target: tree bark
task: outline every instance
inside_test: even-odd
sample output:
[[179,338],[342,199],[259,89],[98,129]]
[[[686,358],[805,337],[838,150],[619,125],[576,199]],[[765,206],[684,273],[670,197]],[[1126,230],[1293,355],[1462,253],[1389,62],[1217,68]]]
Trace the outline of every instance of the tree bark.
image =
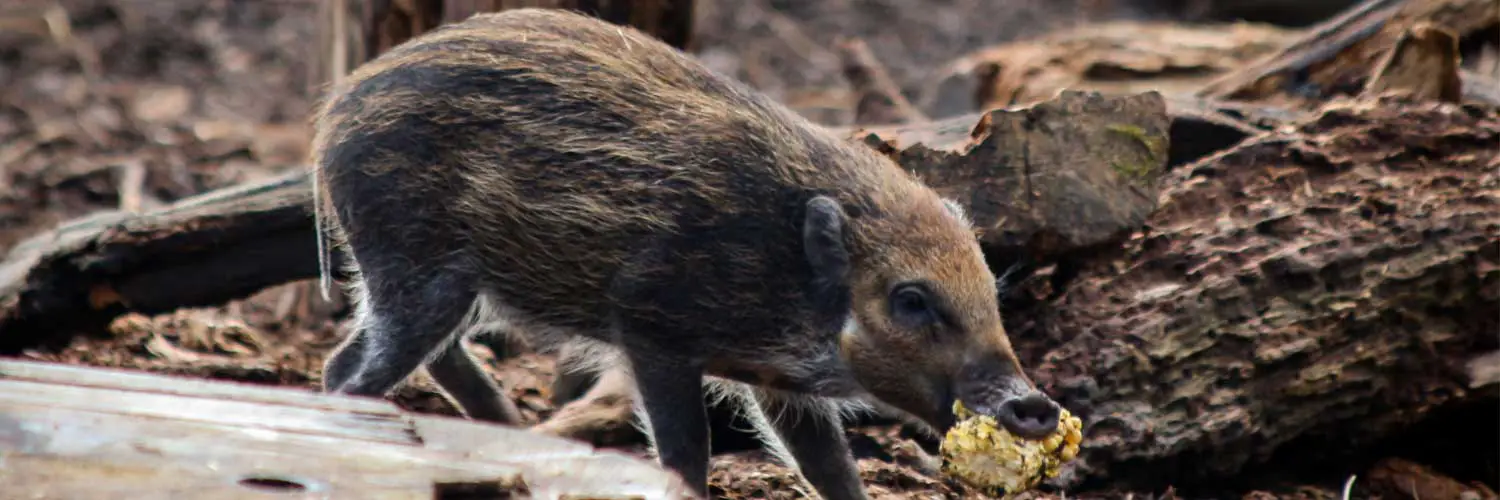
[[694,0],[320,0],[317,14],[319,23],[318,38],[320,60],[310,72],[310,83],[316,88],[342,77],[354,68],[394,46],[443,24],[462,20],[479,13],[526,7],[558,8],[576,10],[613,23],[637,28],[681,50],[694,51]]
[[1305,25],[1323,20],[1354,3],[1352,0],[1156,0],[1147,2],[1172,11],[1180,15],[1183,21],[1194,22],[1216,21],[1227,22],[1240,21],[1286,25]]
[[99,331],[116,316],[132,311],[147,314],[165,313],[179,308],[208,306],[242,298],[270,286],[317,276],[317,268],[311,216],[311,198],[303,171],[264,182],[219,190],[183,200],[164,209],[138,215],[117,211],[103,212],[72,221],[52,231],[21,241],[0,263],[0,353],[13,354],[27,347],[59,345],[79,331]]
[[1375,67],[1363,90],[1364,94],[1396,93],[1419,99],[1458,103],[1462,98],[1462,84],[1459,65],[1460,56],[1458,40],[1453,34],[1445,29],[1421,22],[1405,32]]
[[1289,40],[1300,34],[1297,30],[1258,25],[1188,25],[1159,22],[1115,21],[1089,24],[1035,38],[1018,40],[980,48],[959,56],[929,77],[921,106],[929,106],[933,100],[970,91],[974,110],[1033,103],[1049,98],[1062,89],[1099,91],[1108,95],[1127,95],[1153,89],[1166,95],[1188,95],[1217,77],[1284,49]]
[[[1149,89],[1164,94],[1171,120],[1168,168],[1173,168],[1226,149],[1251,136],[1266,132],[1298,116],[1299,111],[1192,96],[1193,92],[1216,77],[1282,49],[1297,31],[1267,26],[1246,25],[1224,26],[1119,21],[1087,25],[1033,39],[1019,40],[978,49],[954,59],[930,78],[918,107],[929,107],[938,96],[967,93],[973,97],[966,112],[973,113],[999,108],[1026,106],[1051,98],[1064,90],[1096,91],[1106,95],[1132,95]],[[859,80],[851,78],[860,97],[871,93],[860,91]],[[1234,43],[1222,43],[1228,30]]]
[[[1462,42],[1473,40],[1477,46],[1492,41],[1479,38],[1493,37],[1492,30],[1500,24],[1500,11],[1491,0],[1365,0],[1343,14],[1311,28],[1282,51],[1227,75],[1201,88],[1198,96],[1218,99],[1272,103],[1287,107],[1313,108],[1330,97],[1359,95],[1380,63],[1411,29],[1424,25],[1442,29]],[[1500,101],[1492,101],[1493,90],[1484,88],[1494,80],[1477,75],[1460,82],[1464,99],[1499,106]]]
[[1037,383],[1086,421],[1084,453],[1061,481],[1075,486],[1106,482],[1119,487],[1203,484],[1208,478],[1230,478],[1271,459],[1281,468],[1315,464],[1393,434],[1437,410],[1497,397],[1497,387],[1470,363],[1499,349],[1494,332],[1500,331],[1500,136],[1500,112],[1497,108],[1388,100],[1332,103],[1287,134],[1266,136],[1167,174],[1161,206],[1127,244],[1093,257],[1056,302],[1041,302],[1010,316],[1016,344]]
[[923,124],[860,128],[846,132],[850,137],[883,152],[944,195],[962,203],[981,232],[981,243],[995,250],[1023,252],[1033,258],[1044,259],[1121,238],[1155,208],[1156,181],[1166,165],[1170,144],[1167,134],[1170,124],[1165,101],[1156,92],[1108,99],[1096,93],[1064,92],[1056,99],[1018,110],[992,110]]

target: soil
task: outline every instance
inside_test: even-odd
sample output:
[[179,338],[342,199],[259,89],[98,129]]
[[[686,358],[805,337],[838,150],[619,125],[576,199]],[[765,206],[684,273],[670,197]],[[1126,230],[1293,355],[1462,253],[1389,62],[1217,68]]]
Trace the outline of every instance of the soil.
[[[65,220],[105,209],[146,210],[190,195],[301,168],[310,131],[305,117],[312,102],[305,62],[314,38],[314,0],[71,0],[58,2],[27,0],[0,7],[0,249]],[[713,67],[751,83],[821,122],[844,125],[850,117],[844,87],[829,45],[839,36],[862,36],[900,84],[914,96],[923,90],[922,75],[963,52],[1092,20],[1145,16],[1128,2],[1089,0],[1010,0],[982,6],[979,1],[845,0],[810,2],[755,0],[704,2],[699,56]],[[317,389],[323,356],[339,341],[347,311],[341,301],[323,302],[312,283],[291,283],[217,308],[193,309],[152,317],[131,315],[55,351],[26,351],[25,358]],[[955,498],[973,494],[912,467],[912,445],[891,427],[850,431],[874,498]],[[716,456],[711,481],[722,498],[805,498],[789,469],[768,461],[758,450]],[[483,346],[474,347],[520,405],[529,425],[549,416],[553,365],[547,357],[527,353],[498,364]],[[414,411],[458,415],[420,374],[392,396],[398,405]],[[1243,491],[1244,498],[1335,498],[1330,485],[1273,487],[1274,493]],[[1075,498],[1176,498],[1169,492],[1103,492]],[[63,15],[70,31],[49,30],[48,15]]]

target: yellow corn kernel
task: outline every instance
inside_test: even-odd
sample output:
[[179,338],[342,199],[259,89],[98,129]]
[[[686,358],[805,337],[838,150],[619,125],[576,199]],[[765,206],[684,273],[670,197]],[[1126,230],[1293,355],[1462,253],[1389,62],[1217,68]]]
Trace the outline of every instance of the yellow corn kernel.
[[941,446],[944,472],[988,493],[1007,496],[1033,488],[1044,479],[1056,476],[1064,463],[1076,458],[1082,438],[1082,421],[1062,408],[1057,432],[1039,441],[1019,439],[1000,426],[993,417],[974,414],[955,401],[953,411],[959,422],[945,436]]

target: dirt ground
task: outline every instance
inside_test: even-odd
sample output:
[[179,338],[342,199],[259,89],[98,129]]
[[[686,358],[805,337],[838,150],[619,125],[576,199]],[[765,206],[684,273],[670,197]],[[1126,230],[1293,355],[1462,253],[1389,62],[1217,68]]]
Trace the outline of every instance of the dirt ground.
[[[313,43],[313,0],[70,0],[59,3],[25,0],[0,9],[0,249],[64,220],[104,209],[145,210],[190,195],[301,168],[310,131],[305,120],[309,105],[306,58]],[[977,1],[849,0],[798,3],[775,0],[705,2],[700,57],[715,68],[743,79],[826,123],[843,124],[850,118],[829,42],[841,35],[862,35],[907,91],[921,91],[923,74],[965,51],[988,44],[1034,35],[1090,19],[1144,16],[1145,12],[1125,2],[1096,0]],[[26,351],[29,358],[316,389],[323,356],[337,343],[345,308],[320,300],[308,282],[272,288],[219,308],[185,310],[155,317],[129,316],[56,352]],[[911,445],[886,427],[857,433],[865,477],[877,498],[956,498],[968,493],[907,465],[903,450]],[[753,451],[716,457],[712,481],[723,498],[800,498],[792,473]],[[506,385],[531,423],[547,417],[553,366],[545,356],[527,355],[489,366]],[[457,412],[420,378],[400,390],[394,399],[407,409],[453,415]],[[1246,498],[1333,498],[1328,488],[1290,487],[1282,493],[1244,492]],[[1114,492],[1092,498],[1132,498],[1129,492]],[[1174,498],[1158,492],[1133,494],[1139,498]]]

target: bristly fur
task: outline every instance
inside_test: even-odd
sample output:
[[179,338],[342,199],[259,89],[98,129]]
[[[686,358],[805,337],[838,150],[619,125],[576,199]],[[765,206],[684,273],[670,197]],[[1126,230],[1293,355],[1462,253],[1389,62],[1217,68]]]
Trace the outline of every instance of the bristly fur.
[[329,238],[326,232],[328,224],[325,220],[329,212],[322,204],[325,197],[321,195],[321,183],[318,178],[320,170],[315,164],[311,173],[313,177],[312,190],[313,217],[319,276],[319,290],[322,298],[326,301],[332,299],[331,294],[333,275],[332,268],[333,266]]
[[1023,257],[1010,264],[996,281],[997,289],[1001,297],[1007,297],[1028,278],[1030,277],[1035,268],[1035,264],[1030,257]]
[[[541,348],[577,347],[597,369],[627,366],[637,388],[641,421],[661,461],[705,492],[708,455],[705,392],[740,401],[772,449],[799,469],[824,497],[845,499],[865,496],[840,426],[845,413],[876,407],[894,409],[936,430],[952,425],[952,400],[995,414],[1033,390],[1004,334],[994,280],[963,210],[872,149],[847,141],[739,82],[713,73],[696,61],[641,32],[558,9],[514,9],[448,24],[403,43],[356,69],[320,103],[313,146],[314,201],[322,286],[330,287],[333,249],[343,250],[355,307],[354,330],[325,364],[325,389],[350,394],[383,395],[421,366],[470,417],[513,423],[517,410],[463,349],[463,337],[483,325],[526,336]],[[911,311],[897,310],[896,297],[921,298]]]

